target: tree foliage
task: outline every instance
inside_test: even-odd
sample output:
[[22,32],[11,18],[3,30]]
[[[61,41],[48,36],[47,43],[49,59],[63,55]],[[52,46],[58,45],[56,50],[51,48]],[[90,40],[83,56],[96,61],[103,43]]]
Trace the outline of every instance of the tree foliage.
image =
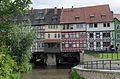
[[9,51],[8,50],[8,49],[4,47],[0,47],[0,79],[4,79],[13,72],[13,69],[15,65],[15,62],[14,61],[8,53],[12,53]]
[[8,39],[8,35],[10,31],[13,26],[12,27],[12,22],[11,17],[13,17],[21,15],[27,11],[29,7],[29,4],[31,4],[31,0],[0,0],[0,42],[5,45]]
[[30,26],[28,26],[24,24],[19,24],[21,25],[15,26],[14,27],[11,32],[10,35],[10,47],[12,52],[13,50],[13,53],[11,55],[17,64],[19,66],[26,65],[26,63],[28,63],[31,57],[31,53],[32,55],[31,51],[30,51],[33,44],[35,40],[36,36],[36,35],[33,28]]
[[[31,53],[30,49],[34,41],[34,39],[36,36],[33,30],[30,26],[26,26],[25,24],[21,24],[17,26],[17,25],[12,24],[12,19],[15,17],[23,15],[26,11],[27,13],[28,7],[29,9],[29,4],[31,4],[31,0],[0,0],[0,79],[9,79],[5,77],[8,76],[12,73],[17,72],[14,70],[20,70],[21,68],[23,69],[27,67],[27,66],[31,66],[29,65],[29,61],[31,57]],[[28,68],[27,69],[28,71]]]

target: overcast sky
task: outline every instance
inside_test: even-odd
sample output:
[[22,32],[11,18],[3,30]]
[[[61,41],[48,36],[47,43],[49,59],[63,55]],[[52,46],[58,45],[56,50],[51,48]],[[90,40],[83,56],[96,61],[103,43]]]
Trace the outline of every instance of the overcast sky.
[[47,8],[52,8],[56,7],[61,8],[61,7],[68,8],[73,6],[76,7],[82,7],[89,6],[98,5],[109,4],[112,11],[114,11],[114,13],[120,13],[120,0],[32,0],[33,5],[32,3],[30,6],[34,8],[39,9],[44,8],[42,9]]

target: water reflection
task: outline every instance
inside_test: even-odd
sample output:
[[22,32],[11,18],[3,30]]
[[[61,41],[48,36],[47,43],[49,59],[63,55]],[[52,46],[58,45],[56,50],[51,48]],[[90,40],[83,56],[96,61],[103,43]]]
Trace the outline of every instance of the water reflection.
[[69,79],[69,73],[71,69],[71,66],[64,66],[60,65],[62,66],[56,66],[58,67],[54,66],[44,67],[46,66],[41,67],[37,67],[35,68],[31,71],[27,73],[23,74],[21,74],[21,78],[19,79]]

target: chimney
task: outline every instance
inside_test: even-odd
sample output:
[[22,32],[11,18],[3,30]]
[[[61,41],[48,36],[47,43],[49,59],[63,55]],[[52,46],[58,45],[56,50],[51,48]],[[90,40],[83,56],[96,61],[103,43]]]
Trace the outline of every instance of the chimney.
[[45,14],[47,14],[47,8],[45,8]]
[[64,9],[62,6],[62,13]]
[[54,10],[54,14],[57,14],[57,7],[55,7]]
[[73,12],[74,8],[72,5],[72,10]]
[[111,11],[112,16],[113,18],[114,13],[115,12]]
[[32,14],[34,10],[32,6],[31,8],[31,12]]

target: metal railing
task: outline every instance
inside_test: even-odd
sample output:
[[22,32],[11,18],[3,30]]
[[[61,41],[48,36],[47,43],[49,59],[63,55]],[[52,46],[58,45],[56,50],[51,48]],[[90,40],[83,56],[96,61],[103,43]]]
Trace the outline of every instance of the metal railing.
[[84,63],[83,67],[87,69],[96,69],[109,70],[120,70],[120,60],[99,60],[95,61],[88,61],[84,62]]
[[85,54],[86,54],[96,57],[103,59],[114,59],[119,60],[120,58],[120,52],[115,51],[111,52],[105,51],[87,51],[86,49]]

